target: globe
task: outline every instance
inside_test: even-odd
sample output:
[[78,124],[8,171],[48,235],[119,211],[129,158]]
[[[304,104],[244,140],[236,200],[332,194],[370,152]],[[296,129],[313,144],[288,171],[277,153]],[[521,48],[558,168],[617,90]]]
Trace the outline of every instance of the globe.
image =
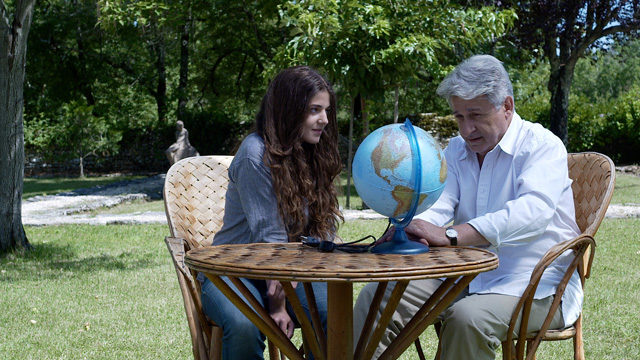
[[[367,136],[357,149],[352,166],[354,184],[358,194],[366,205],[378,213],[390,218],[398,233],[398,228],[406,239],[403,229],[410,222],[413,216],[426,210],[434,204],[442,193],[446,184],[447,172],[446,161],[441,147],[429,133],[412,125],[408,118],[404,124],[394,124],[383,126]],[[408,249],[408,253],[429,251],[425,249]],[[383,251],[400,252],[403,250],[391,248]],[[390,244],[385,247],[399,246],[399,244]]]

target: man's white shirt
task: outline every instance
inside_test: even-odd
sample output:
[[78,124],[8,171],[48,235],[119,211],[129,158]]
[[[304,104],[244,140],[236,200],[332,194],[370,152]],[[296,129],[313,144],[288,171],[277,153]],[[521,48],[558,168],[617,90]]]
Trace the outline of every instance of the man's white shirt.
[[[434,206],[415,217],[443,227],[452,221],[456,224],[470,223],[491,245],[488,249],[496,253],[499,259],[499,268],[480,274],[468,285],[470,293],[492,293],[521,296],[529,282],[533,268],[548,250],[557,243],[576,237],[580,232],[575,220],[575,211],[571,186],[572,180],[568,177],[567,152],[562,142],[552,133],[540,125],[525,121],[515,113],[507,131],[497,146],[486,155],[480,169],[476,153],[472,152],[460,136],[453,138],[445,150],[448,169],[448,177],[444,192]],[[577,271],[572,277],[563,296],[562,309],[566,325],[576,322],[582,308],[583,294]],[[566,268],[572,259],[571,254],[565,254],[549,267],[543,276],[535,295],[537,300],[554,294]]]

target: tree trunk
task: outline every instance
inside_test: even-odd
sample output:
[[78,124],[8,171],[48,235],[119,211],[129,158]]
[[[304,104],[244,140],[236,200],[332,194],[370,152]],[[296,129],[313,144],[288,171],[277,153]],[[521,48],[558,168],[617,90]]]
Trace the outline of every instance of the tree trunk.
[[[355,97],[352,103],[352,110],[350,126],[349,143],[350,141],[349,150],[348,166],[347,189],[347,207],[349,207],[350,188],[352,171],[351,167],[353,158],[352,153],[353,125],[353,121],[362,121],[363,126],[362,133],[363,140],[369,133],[369,124],[367,118],[367,114],[365,110],[366,103],[363,96],[359,93]],[[368,209],[368,207],[363,201],[362,208],[364,209]]]
[[347,176],[346,199],[346,209],[350,209],[351,183],[352,166],[353,152],[353,127],[355,116],[355,100],[353,100],[351,104],[351,111],[349,124],[348,145],[347,168]]
[[178,92],[178,99],[177,120],[181,120],[184,121],[187,101],[187,91],[189,67],[189,53],[190,33],[192,18],[191,10],[188,11],[185,17],[185,22],[182,27],[180,47],[181,51],[180,64],[180,74]]
[[163,30],[158,26],[157,19],[153,18],[152,20],[152,27],[155,38],[151,42],[150,47],[156,57],[156,63],[155,63],[157,74],[157,80],[156,89],[153,93],[156,103],[159,123],[165,123],[167,111],[166,94],[167,87],[166,78],[166,46],[165,44]]
[[85,178],[84,173],[83,156],[81,156],[83,155],[79,156],[79,164],[80,174],[80,178]]
[[398,112],[399,98],[399,85],[396,85],[394,91],[394,103],[393,122],[396,123],[398,122],[398,118],[399,114]]
[[156,45],[156,49],[157,59],[156,66],[158,74],[158,79],[156,95],[156,99],[158,115],[158,119],[163,124],[166,120],[167,107],[166,100],[166,91],[167,87],[166,82],[166,52],[163,35],[158,37],[158,42]]
[[365,138],[370,132],[369,125],[369,121],[368,114],[366,108],[366,103],[365,98],[361,95],[359,95],[360,101],[360,113],[362,121],[363,127],[363,138]]
[[4,9],[5,3],[1,1],[0,14],[0,187],[0,253],[4,253],[14,249],[27,249],[31,247],[26,237],[22,223],[21,214],[21,200],[23,192],[24,162],[23,91],[25,72],[28,33],[30,28],[35,0],[17,0],[12,18],[6,17],[13,12]]
[[552,71],[549,78],[548,88],[551,93],[550,106],[550,130],[562,140],[566,146],[568,143],[568,119],[569,95],[573,74],[573,69],[569,69],[567,65],[562,65]]

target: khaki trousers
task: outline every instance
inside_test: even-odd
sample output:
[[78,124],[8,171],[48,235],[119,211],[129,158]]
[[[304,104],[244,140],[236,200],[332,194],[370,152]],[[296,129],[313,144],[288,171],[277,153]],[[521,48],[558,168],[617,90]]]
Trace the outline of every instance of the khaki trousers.
[[[442,360],[479,359],[494,360],[496,350],[507,337],[508,324],[519,298],[514,296],[495,294],[470,294],[465,289],[458,297],[438,318],[442,323],[441,334]],[[410,282],[377,348],[373,358],[377,359],[402,329],[442,282],[437,279],[415,280]],[[357,343],[376,289],[377,284],[369,283],[361,291],[354,308],[354,343]],[[553,300],[553,296],[533,301],[527,332],[536,331],[540,329]],[[390,282],[375,320],[378,321],[396,283]],[[559,307],[549,328],[562,328],[565,324]],[[519,329],[520,318],[515,328]]]

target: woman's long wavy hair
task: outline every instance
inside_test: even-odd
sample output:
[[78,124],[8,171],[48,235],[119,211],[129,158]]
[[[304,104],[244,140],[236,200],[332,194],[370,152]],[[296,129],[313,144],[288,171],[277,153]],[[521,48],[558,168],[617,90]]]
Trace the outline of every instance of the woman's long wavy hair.
[[[264,139],[265,147],[264,162],[270,167],[274,190],[277,198],[279,213],[287,227],[289,241],[296,241],[300,235],[308,235],[327,240],[337,231],[339,221],[343,220],[339,210],[334,180],[340,173],[342,167],[338,149],[338,135],[336,117],[336,99],[334,91],[328,81],[315,70],[306,66],[297,66],[281,71],[271,82],[262,100],[261,107],[256,119],[256,132]],[[316,94],[325,90],[330,96],[330,107],[327,114],[328,122],[317,145],[306,143],[302,138],[302,127],[310,111],[309,102]]]

